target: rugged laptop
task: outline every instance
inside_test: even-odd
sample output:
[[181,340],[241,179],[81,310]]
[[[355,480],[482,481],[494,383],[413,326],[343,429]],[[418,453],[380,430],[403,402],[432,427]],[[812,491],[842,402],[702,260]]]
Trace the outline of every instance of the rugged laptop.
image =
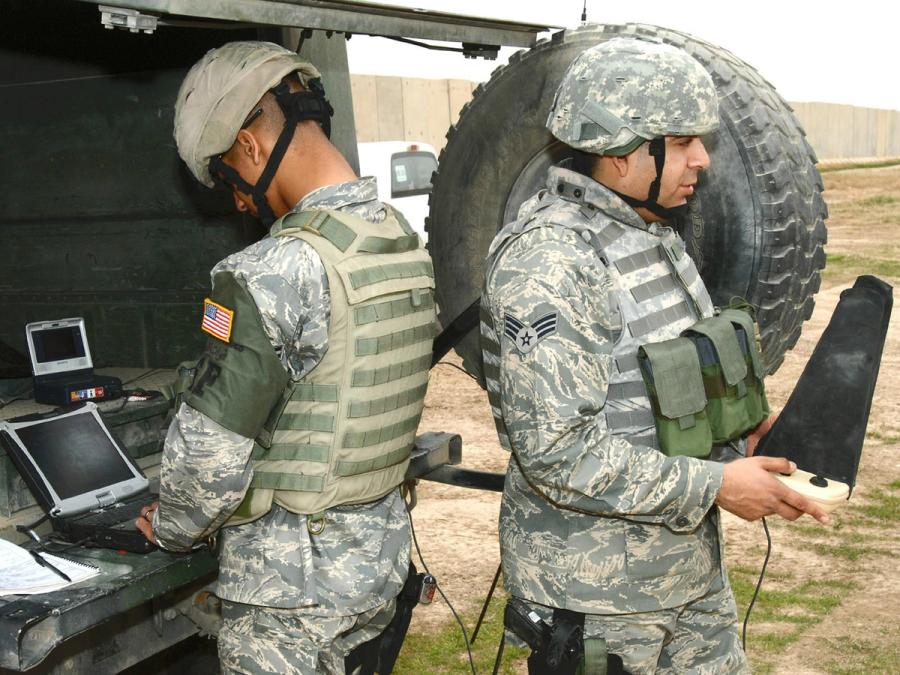
[[121,381],[117,378],[95,374],[86,335],[84,319],[80,317],[59,320],[35,322],[26,325],[26,336],[34,377],[34,394],[36,402],[60,406],[71,405],[90,400],[102,400],[120,397],[122,392]]
[[145,552],[155,549],[133,525],[142,506],[155,500],[158,496],[149,492],[146,478],[106,427],[95,405],[89,402],[69,412],[30,416],[0,423],[0,441],[31,491],[50,516],[53,528],[61,539],[89,546]]

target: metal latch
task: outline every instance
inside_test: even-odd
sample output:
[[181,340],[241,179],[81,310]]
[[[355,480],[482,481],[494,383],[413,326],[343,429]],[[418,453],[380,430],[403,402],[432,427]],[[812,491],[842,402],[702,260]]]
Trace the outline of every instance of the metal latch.
[[101,493],[94,495],[98,502],[99,508],[105,508],[112,505],[116,502],[116,498],[111,491]]
[[157,29],[158,17],[152,15],[144,14],[137,10],[133,9],[101,5],[97,5],[101,15],[101,24],[107,29],[111,30],[115,28],[126,29],[133,33],[142,32],[150,35]]

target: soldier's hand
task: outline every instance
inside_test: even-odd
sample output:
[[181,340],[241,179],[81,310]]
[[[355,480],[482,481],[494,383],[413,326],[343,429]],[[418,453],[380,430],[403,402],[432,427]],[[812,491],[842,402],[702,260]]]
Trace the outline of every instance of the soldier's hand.
[[747,441],[746,456],[749,457],[753,456],[756,447],[763,436],[765,436],[772,427],[778,415],[777,414],[773,414],[762,420],[758,426],[747,436]]
[[157,500],[151,504],[143,507],[140,515],[134,524],[152,544],[156,545],[157,543],[152,527],[152,520],[155,512],[159,506],[159,502]]
[[823,524],[828,524],[830,520],[827,514],[818,504],[790,488],[769,473],[774,472],[789,474],[796,470],[796,465],[785,458],[773,457],[748,457],[725,464],[722,484],[715,502],[722,508],[746,520],[753,520],[775,514],[792,521],[807,513]]

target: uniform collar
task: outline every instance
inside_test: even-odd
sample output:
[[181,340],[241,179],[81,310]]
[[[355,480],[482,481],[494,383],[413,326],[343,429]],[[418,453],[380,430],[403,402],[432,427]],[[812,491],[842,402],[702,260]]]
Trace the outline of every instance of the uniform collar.
[[[306,210],[330,210],[346,212],[374,222],[380,222],[386,215],[385,205],[378,200],[377,184],[374,177],[365,177],[341,183],[323,186],[308,193],[291,209],[289,213],[295,213]],[[275,236],[282,228],[283,219],[278,219],[270,231],[270,235]]]
[[596,210],[616,221],[648,232],[652,227],[640,217],[637,212],[605,186],[586,176],[565,167],[557,165],[549,168],[546,186],[549,194],[557,198],[587,206]]

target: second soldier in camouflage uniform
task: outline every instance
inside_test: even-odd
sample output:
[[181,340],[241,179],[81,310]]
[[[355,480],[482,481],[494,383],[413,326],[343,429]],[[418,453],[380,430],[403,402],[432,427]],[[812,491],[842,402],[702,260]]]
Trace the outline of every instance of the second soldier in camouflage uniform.
[[718,127],[717,94],[708,74],[694,59],[674,47],[632,39],[615,39],[585,51],[571,65],[558,91],[547,125],[554,135],[575,150],[581,172],[561,166],[550,168],[545,188],[521,207],[517,220],[500,230],[487,257],[481,321],[485,378],[502,445],[511,452],[500,514],[501,553],[506,588],[548,619],[555,608],[584,613],[585,640],[605,640],[608,651],[621,656],[628,673],[740,673],[748,670],[736,629],[736,607],[725,575],[717,503],[748,519],[775,513],[794,519],[804,510],[823,515],[768,474],[766,469],[790,471],[787,461],[770,458],[739,459],[727,465],[686,456],[668,457],[659,451],[651,408],[636,358],[639,345],[671,339],[715,309],[680,237],[665,223],[685,204],[709,158],[699,137]]
[[214,176],[232,187],[237,207],[259,216],[272,227],[267,237],[220,262],[212,271],[213,290],[205,305],[201,327],[209,335],[207,348],[168,433],[163,457],[159,508],[150,508],[138,526],[167,550],[182,551],[222,528],[218,596],[222,598],[224,624],[218,638],[224,673],[344,673],[344,658],[351,649],[379,635],[391,619],[409,567],[410,529],[399,487],[422,409],[434,327],[431,261],[402,217],[378,200],[374,178],[359,179],[327,138],[330,112],[315,69],[297,55],[272,43],[231,43],[208,53],[187,75],[176,104],[176,136],[179,152],[198,180],[210,186]]

